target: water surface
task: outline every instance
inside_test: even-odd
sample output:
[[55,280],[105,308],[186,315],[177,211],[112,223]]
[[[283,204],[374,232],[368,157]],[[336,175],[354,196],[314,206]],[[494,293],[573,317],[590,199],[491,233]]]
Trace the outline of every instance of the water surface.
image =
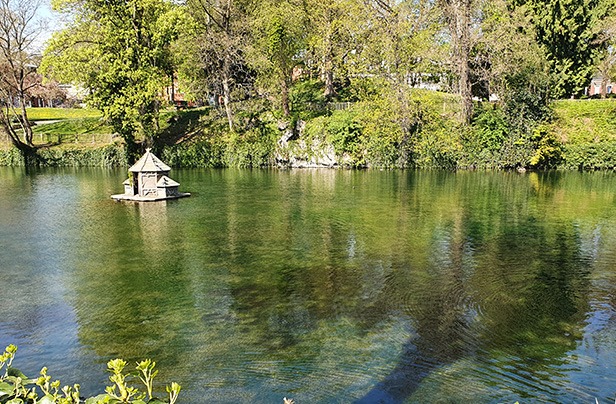
[[80,383],[85,394],[100,393],[108,382],[104,363],[117,356],[132,362],[151,356],[160,368],[158,386],[175,380],[182,384],[181,402],[281,402],[286,395],[301,403],[360,402],[595,402],[613,402],[616,388],[616,175],[611,173],[511,173],[309,170],[173,170],[172,175],[193,197],[176,201],[149,204],[117,203],[108,197],[121,191],[125,172],[93,169],[54,169],[29,171],[0,167],[0,345],[18,344],[17,366],[32,376],[44,365],[65,384]]

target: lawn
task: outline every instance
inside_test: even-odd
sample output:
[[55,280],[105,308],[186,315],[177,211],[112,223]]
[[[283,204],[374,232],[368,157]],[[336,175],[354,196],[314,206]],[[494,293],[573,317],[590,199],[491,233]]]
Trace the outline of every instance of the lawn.
[[34,140],[38,143],[54,143],[77,142],[109,143],[111,141],[112,127],[104,122],[100,117],[86,117],[88,118],[71,119],[67,119],[52,123],[42,123],[34,126]]
[[30,121],[57,120],[68,119],[91,118],[97,118],[101,117],[101,112],[95,109],[69,108],[27,108],[27,116]]

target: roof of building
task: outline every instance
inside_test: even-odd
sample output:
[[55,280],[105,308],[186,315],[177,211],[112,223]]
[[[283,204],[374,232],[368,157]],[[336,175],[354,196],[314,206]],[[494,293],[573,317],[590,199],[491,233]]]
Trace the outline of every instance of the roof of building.
[[176,187],[180,185],[180,184],[170,178],[166,176],[162,176],[157,183],[157,187],[164,188],[172,187]]
[[130,172],[166,172],[170,171],[170,167],[163,163],[160,159],[150,152],[150,149],[148,148],[143,156],[131,167],[129,169]]

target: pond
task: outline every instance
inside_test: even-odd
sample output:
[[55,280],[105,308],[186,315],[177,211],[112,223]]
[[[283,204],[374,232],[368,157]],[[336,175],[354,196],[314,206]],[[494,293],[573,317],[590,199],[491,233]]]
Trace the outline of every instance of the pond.
[[175,201],[145,204],[115,202],[108,196],[122,191],[123,170],[81,169],[34,170],[0,168],[0,345],[19,345],[15,365],[32,377],[44,366],[64,384],[80,383],[85,394],[100,394],[108,383],[105,363],[116,356],[131,362],[151,357],[158,363],[158,396],[165,394],[162,385],[177,380],[182,386],[180,403],[282,402],[282,397],[292,397],[299,403],[361,402],[595,402],[613,402],[616,389],[616,173],[508,173],[413,171],[279,170],[173,170],[172,175],[192,197]]

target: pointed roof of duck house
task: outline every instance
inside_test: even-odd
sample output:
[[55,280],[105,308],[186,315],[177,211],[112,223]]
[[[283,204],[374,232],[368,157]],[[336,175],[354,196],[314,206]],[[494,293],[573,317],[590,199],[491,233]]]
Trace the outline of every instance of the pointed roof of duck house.
[[148,148],[143,156],[131,167],[129,169],[130,172],[166,172],[170,171],[170,167],[163,163],[159,158],[152,154],[149,148]]
[[180,184],[166,176],[162,176],[158,182],[157,183],[157,187],[165,188],[172,187],[176,187],[180,185]]

